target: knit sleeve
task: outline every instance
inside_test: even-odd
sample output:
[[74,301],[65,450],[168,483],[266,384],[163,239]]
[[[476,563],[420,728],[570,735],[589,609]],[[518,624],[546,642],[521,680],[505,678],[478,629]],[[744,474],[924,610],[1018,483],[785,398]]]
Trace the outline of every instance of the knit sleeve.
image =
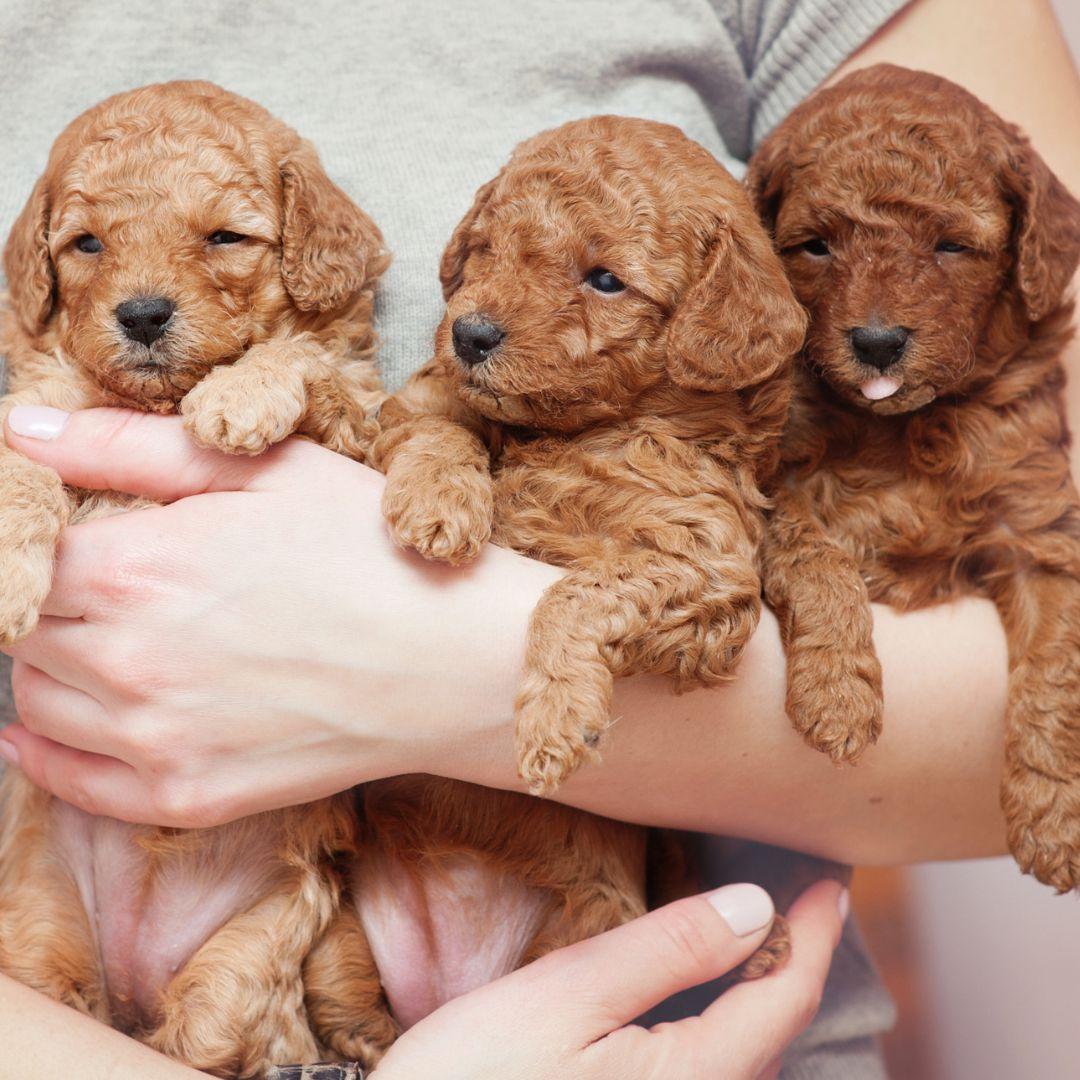
[[751,145],[755,148],[767,133],[788,113],[895,14],[908,4],[910,0],[740,0],[737,28],[741,38],[740,47],[750,84],[751,111]]

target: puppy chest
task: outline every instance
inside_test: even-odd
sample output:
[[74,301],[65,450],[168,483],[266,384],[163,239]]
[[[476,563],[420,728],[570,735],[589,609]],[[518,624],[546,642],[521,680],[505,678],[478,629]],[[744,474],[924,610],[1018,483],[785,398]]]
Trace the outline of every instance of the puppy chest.
[[[508,456],[495,464],[494,475],[494,541],[537,559],[565,567],[647,551],[664,550],[692,550],[704,541],[711,510],[703,502],[718,497],[710,480],[687,471],[680,475],[678,485],[668,483],[669,477],[651,475],[629,464],[620,453],[601,454],[583,453],[571,442],[564,449],[527,457]],[[733,481],[724,495],[732,504],[738,500]]]

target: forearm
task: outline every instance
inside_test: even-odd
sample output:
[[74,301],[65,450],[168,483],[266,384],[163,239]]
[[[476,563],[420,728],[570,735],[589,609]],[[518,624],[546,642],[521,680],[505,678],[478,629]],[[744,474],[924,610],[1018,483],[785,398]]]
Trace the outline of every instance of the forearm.
[[4,1076],[18,1076],[20,1080],[55,1080],[59,1077],[77,1077],[81,1080],[114,1080],[118,1077],[138,1077],[142,1080],[195,1080],[206,1075],[176,1063],[109,1028],[0,975],[0,1041],[7,1064],[0,1072]]
[[[724,689],[675,695],[666,679],[641,676],[617,682],[613,727],[602,745],[602,764],[582,769],[556,793],[555,798],[614,818],[748,837],[862,865],[990,855],[1004,851],[1004,828],[998,805],[1007,668],[1006,646],[997,613],[988,602],[974,600],[903,616],[875,607],[875,642],[885,671],[885,733],[856,766],[839,768],[800,741],[784,712],[785,664],[775,620],[767,611],[742,661],[736,679]],[[508,722],[459,743],[431,770],[496,787],[521,788],[513,768],[512,728]],[[499,701],[488,698],[486,707],[510,711],[509,695]]]

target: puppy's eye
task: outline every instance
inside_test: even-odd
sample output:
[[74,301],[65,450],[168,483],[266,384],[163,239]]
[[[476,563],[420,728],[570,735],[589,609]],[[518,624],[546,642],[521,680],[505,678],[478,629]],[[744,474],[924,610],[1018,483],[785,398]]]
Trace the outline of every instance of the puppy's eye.
[[226,245],[239,243],[247,238],[245,235],[225,230],[217,230],[208,237],[208,242],[212,245]]
[[103,244],[99,239],[89,234],[84,234],[76,239],[75,246],[79,251],[89,254],[97,254],[103,251]]
[[935,250],[939,253],[962,253],[971,249],[957,242],[947,240],[943,240],[937,244]]
[[800,244],[799,249],[814,257],[824,257],[830,255],[830,250],[827,242],[823,238],[815,237]]
[[585,277],[585,283],[600,293],[612,294],[624,291],[626,287],[624,283],[608,270],[601,267],[595,267]]

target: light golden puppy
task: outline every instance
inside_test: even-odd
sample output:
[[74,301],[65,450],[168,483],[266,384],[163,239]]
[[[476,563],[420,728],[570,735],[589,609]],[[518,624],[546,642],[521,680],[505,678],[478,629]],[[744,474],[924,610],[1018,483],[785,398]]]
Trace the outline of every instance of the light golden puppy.
[[[381,398],[373,362],[372,302],[375,282],[389,262],[377,227],[326,176],[312,147],[259,106],[208,83],[180,82],[143,88],[109,99],[77,118],[61,135],[8,241],[4,261],[11,294],[0,341],[8,359],[12,392],[0,402],[0,420],[15,403],[76,409],[108,404],[166,413],[180,411],[198,442],[230,452],[256,453],[295,432],[361,458],[368,407]],[[263,815],[217,829],[187,832],[134,826],[84,814],[37,789],[11,769],[0,784],[0,970],[201,1069],[226,1077],[259,1077],[270,1064],[315,1061],[320,1051],[307,1023],[300,972],[306,953],[328,924],[336,904],[337,886],[326,865],[332,852],[350,844],[355,822],[349,796]],[[55,545],[65,524],[140,504],[122,496],[67,490],[54,473],[0,446],[0,642],[11,643],[32,630],[50,586]]]

